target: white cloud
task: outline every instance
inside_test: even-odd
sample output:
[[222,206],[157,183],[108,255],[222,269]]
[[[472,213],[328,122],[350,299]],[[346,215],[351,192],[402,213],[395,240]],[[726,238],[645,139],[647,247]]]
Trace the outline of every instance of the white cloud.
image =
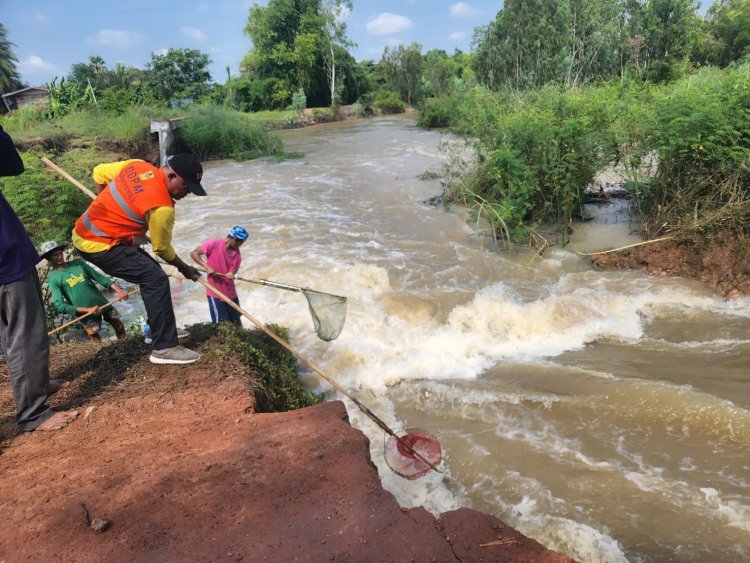
[[457,31],[459,32],[454,32],[449,35],[449,39],[453,40],[454,41],[460,41],[464,39],[467,35],[467,33],[463,31]]
[[413,28],[414,24],[408,17],[384,12],[368,19],[366,26],[368,32],[373,35],[390,35]]
[[192,39],[199,41],[205,41],[206,37],[205,33],[199,29],[188,26],[181,26],[181,31],[184,35]]
[[91,36],[87,38],[88,43],[95,44],[107,47],[126,48],[141,44],[144,38],[143,34],[137,32],[120,30],[103,29],[97,32],[95,36]]
[[482,11],[472,6],[466,2],[459,2],[450,6],[450,11],[451,15],[461,17],[470,17],[478,15],[482,13]]
[[44,73],[49,74],[58,72],[58,67],[54,64],[46,61],[40,57],[35,55],[30,55],[18,63],[18,70],[21,75],[32,75],[36,73]]

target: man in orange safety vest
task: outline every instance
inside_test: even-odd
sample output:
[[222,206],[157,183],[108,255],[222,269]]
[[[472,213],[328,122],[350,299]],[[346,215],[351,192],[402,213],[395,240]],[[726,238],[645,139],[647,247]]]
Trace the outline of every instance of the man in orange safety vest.
[[97,266],[107,274],[139,285],[153,339],[150,361],[159,364],[185,364],[197,361],[201,355],[179,345],[168,277],[157,262],[139,246],[149,233],[154,252],[166,262],[175,266],[187,279],[198,280],[201,272],[185,263],[176,253],[171,243],[175,214],[175,201],[182,199],[189,193],[199,196],[207,195],[201,184],[203,170],[198,158],[189,154],[177,154],[168,158],[164,167],[158,168],[145,161],[136,159],[99,165],[93,169],[93,178],[100,193],[76,223],[72,235],[74,246],[85,259]]

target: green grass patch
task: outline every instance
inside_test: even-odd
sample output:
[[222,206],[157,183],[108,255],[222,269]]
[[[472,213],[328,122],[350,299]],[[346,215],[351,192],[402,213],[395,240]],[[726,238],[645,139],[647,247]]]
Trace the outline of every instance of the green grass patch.
[[[199,341],[206,341],[205,352],[211,359],[236,358],[245,368],[244,377],[255,397],[257,412],[279,412],[311,406],[320,402],[315,395],[306,390],[297,372],[297,358],[262,331],[240,329],[229,323],[205,323],[189,327],[190,337]],[[284,340],[288,340],[288,330],[277,325],[269,325],[270,329]]]
[[215,106],[205,106],[195,109],[177,130],[178,137],[188,150],[196,154],[203,160],[214,158],[232,158],[236,160],[246,160],[262,156],[280,154],[283,148],[280,139],[271,135],[263,126],[245,118],[245,114],[240,113]]

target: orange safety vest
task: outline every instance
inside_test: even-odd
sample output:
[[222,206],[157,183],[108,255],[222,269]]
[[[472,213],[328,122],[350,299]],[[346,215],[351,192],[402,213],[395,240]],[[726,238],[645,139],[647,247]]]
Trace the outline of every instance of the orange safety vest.
[[97,197],[75,224],[75,232],[85,240],[113,245],[121,244],[132,245],[135,237],[142,237],[149,230],[145,218],[146,212],[154,208],[167,206],[174,207],[174,202],[168,192],[166,178],[160,169],[144,161],[134,161],[127,164],[120,173]]

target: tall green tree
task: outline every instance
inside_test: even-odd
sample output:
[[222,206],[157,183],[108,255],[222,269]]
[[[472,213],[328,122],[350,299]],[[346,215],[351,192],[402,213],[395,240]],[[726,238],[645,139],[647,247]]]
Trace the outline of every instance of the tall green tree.
[[686,63],[692,51],[700,29],[700,20],[697,14],[698,4],[697,0],[626,0],[625,4],[628,22],[628,34],[631,53],[630,61],[635,73],[651,80],[660,81],[670,80],[679,74],[680,66]]
[[90,56],[88,63],[77,63],[72,65],[70,73],[67,77],[67,81],[80,84],[83,87],[88,87],[89,83],[96,90],[103,89],[110,85],[110,73],[103,58],[99,56]]
[[0,22],[0,93],[5,93],[14,91],[20,88],[22,85],[21,79],[17,69],[18,60],[13,50],[14,44],[8,40],[6,27]]
[[399,94],[402,100],[410,104],[418,102],[422,99],[421,81],[422,59],[420,43],[415,42],[407,46],[400,45],[394,48],[385,48],[381,61],[383,71],[390,88]]
[[478,76],[491,88],[496,89],[506,86],[519,90],[530,88],[538,88],[551,81],[563,81],[569,66],[568,62],[570,37],[570,2],[566,0],[507,0],[495,19],[489,25],[475,29],[474,42],[475,53],[474,66]]
[[444,96],[451,92],[458,68],[456,63],[444,50],[433,49],[425,54],[423,60],[423,74],[425,90],[425,95],[436,96]]
[[326,74],[330,91],[331,105],[335,105],[340,102],[343,85],[343,81],[337,82],[337,60],[341,59],[336,55],[340,48],[346,49],[354,46],[353,42],[347,37],[345,17],[352,11],[352,0],[320,0],[320,13],[322,17],[322,26],[324,43],[322,54],[326,69]]
[[322,56],[322,19],[319,12],[319,0],[270,0],[266,6],[255,4],[250,8],[244,32],[252,40],[253,46],[241,62],[240,67],[245,79],[256,80],[277,79],[275,95],[279,103],[288,104],[291,100],[292,93],[301,88],[305,91],[308,102],[314,105],[323,105],[326,99],[327,83]]
[[567,14],[568,21],[565,26],[567,33],[566,49],[567,53],[567,68],[564,82],[570,87],[576,87],[595,80],[606,79],[623,70],[626,51],[625,17],[619,0],[569,0]]
[[718,0],[707,11],[703,29],[703,34],[696,50],[695,57],[696,61],[703,64],[709,64],[724,67],[741,58],[750,55],[750,0]]
[[190,99],[197,101],[210,93],[210,83],[212,79],[207,67],[211,64],[211,60],[208,55],[197,50],[191,49],[178,49],[170,48],[166,54],[152,53],[150,62],[145,67],[145,77],[150,87],[158,99],[165,101],[173,99]]

